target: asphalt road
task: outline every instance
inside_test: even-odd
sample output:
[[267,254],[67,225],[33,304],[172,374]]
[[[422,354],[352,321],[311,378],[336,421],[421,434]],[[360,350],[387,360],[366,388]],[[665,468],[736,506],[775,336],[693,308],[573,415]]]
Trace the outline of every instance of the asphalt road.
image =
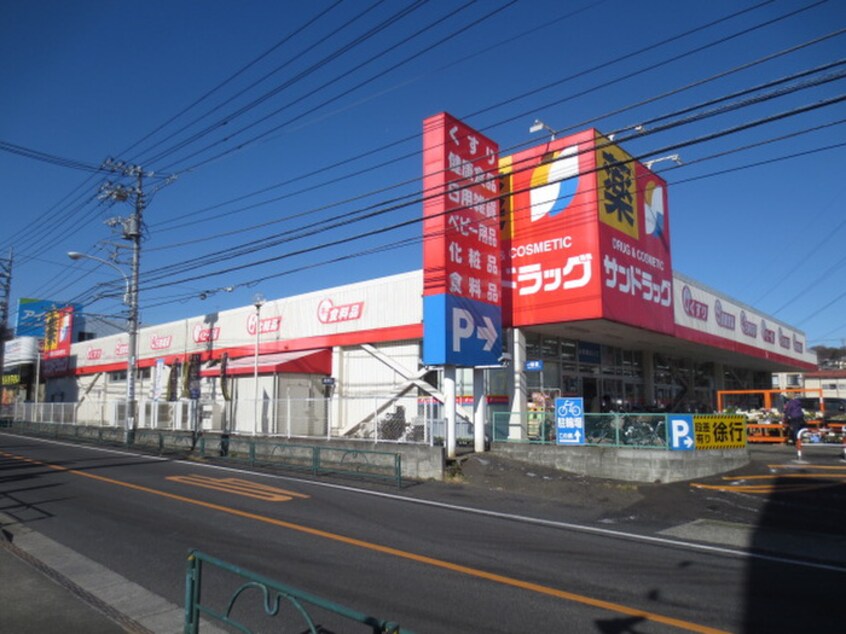
[[[843,624],[838,607],[846,579],[846,552],[842,528],[846,513],[841,455],[820,450],[798,465],[790,448],[762,448],[748,469],[694,483],[641,486],[589,479],[527,467],[488,454],[463,460],[452,483],[422,483],[401,490],[346,482],[316,482],[189,461],[174,461],[101,448],[80,447],[0,433],[0,513],[175,605],[183,606],[186,554],[193,547],[246,569],[419,632],[840,632]],[[204,599],[222,606],[237,586],[236,579],[205,569]],[[238,616],[253,626],[270,627],[261,617],[256,595],[238,601]],[[355,631],[322,614],[320,620],[331,632]]]

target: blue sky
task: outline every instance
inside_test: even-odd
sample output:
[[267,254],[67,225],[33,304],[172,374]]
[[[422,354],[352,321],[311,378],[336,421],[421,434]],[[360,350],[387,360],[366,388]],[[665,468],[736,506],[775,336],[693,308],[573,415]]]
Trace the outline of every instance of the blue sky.
[[[67,259],[69,249],[109,258],[109,242],[120,242],[104,221],[131,213],[128,204],[97,201],[99,186],[117,175],[86,170],[113,156],[155,174],[143,180],[149,198],[142,255],[141,319],[152,324],[248,304],[256,292],[275,298],[421,267],[420,224],[373,236],[373,230],[419,217],[421,121],[445,110],[499,142],[504,153],[532,146],[545,137],[528,131],[536,117],[563,134],[592,126],[617,135],[626,151],[645,160],[678,152],[684,165],[665,161],[654,166],[668,182],[674,269],[807,332],[809,345],[846,343],[846,218],[841,191],[846,111],[843,100],[845,2],[805,0],[684,2],[662,1],[428,0],[276,2],[35,0],[0,4],[0,190],[3,194],[0,256],[14,249],[12,300],[30,297],[86,302],[89,311],[113,316],[122,310],[119,295],[95,300],[118,275],[113,269]],[[371,219],[297,236],[307,224],[352,219],[360,210],[396,207]],[[277,235],[283,241],[263,250],[251,242]],[[729,104],[736,107],[695,120],[682,120]]]

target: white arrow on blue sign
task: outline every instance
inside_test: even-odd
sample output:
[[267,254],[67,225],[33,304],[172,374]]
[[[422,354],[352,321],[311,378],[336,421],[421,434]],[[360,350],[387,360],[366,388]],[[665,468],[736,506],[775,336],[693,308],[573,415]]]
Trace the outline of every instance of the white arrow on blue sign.
[[557,445],[583,445],[585,441],[585,422],[583,398],[555,398],[556,430]]
[[443,365],[447,364],[467,367],[498,364],[502,351],[501,322],[501,310],[499,306],[471,299],[445,294],[424,296],[424,327],[423,362],[427,365]]
[[672,415],[669,417],[670,443],[671,450],[693,450],[695,446],[693,415]]

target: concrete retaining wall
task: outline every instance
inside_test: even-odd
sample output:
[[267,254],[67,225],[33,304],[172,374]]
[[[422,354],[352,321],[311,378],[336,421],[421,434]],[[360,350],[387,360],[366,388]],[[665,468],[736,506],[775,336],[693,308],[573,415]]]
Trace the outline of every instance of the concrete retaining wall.
[[336,448],[366,450],[399,454],[401,458],[401,477],[422,480],[434,479],[443,480],[446,462],[444,448],[439,446],[431,447],[427,445],[394,443],[372,443],[357,441],[346,441],[333,439],[320,443],[321,446]]
[[714,475],[744,466],[750,462],[748,449],[705,450],[697,451],[673,451],[654,449],[638,449],[622,447],[560,447],[556,445],[543,445],[498,443],[493,446],[492,451],[497,454],[528,463],[589,476],[644,483],[669,483]]

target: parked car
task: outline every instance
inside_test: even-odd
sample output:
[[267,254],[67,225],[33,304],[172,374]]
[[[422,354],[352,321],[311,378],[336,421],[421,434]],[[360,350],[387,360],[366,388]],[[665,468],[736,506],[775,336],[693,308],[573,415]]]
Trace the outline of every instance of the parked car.
[[[823,420],[840,420],[846,423],[846,398],[830,397],[823,398],[824,408]],[[820,411],[820,402],[819,398],[812,398],[807,397],[799,399],[802,405],[803,410],[810,413]]]

